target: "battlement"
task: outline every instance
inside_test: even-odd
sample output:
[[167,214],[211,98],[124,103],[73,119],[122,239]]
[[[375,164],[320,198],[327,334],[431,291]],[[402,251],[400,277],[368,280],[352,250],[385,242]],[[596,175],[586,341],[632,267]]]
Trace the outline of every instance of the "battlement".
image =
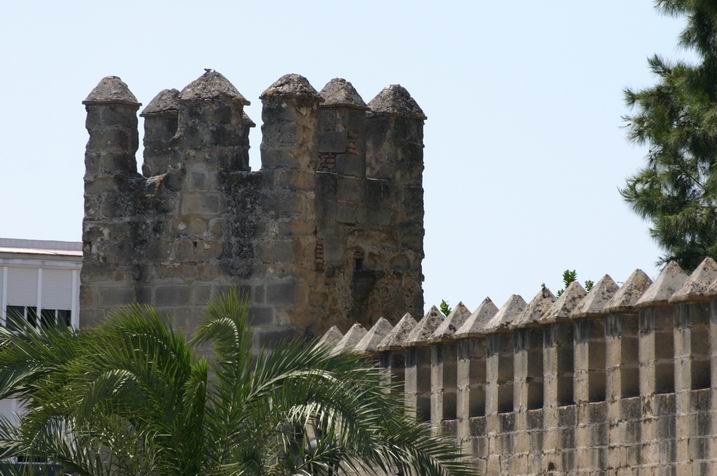
[[162,89],[142,111],[144,134],[142,174],[137,171],[139,101],[117,76],[104,77],[85,100],[89,138],[85,158],[85,218],[83,224],[84,259],[81,282],[82,325],[91,325],[117,304],[137,301],[170,311],[179,326],[191,330],[194,318],[212,295],[233,287],[252,296],[251,316],[259,342],[289,335],[321,333],[333,324],[361,321],[368,325],[379,309],[396,320],[406,308],[418,312],[423,305],[421,263],[423,256],[423,112],[404,87],[388,86],[367,105],[348,80],[333,79],[318,93],[305,77],[295,74],[282,76],[261,94],[262,114],[261,170],[249,169],[249,130],[256,126],[243,109],[250,102],[221,73],[209,70],[182,89]]
[[575,281],[558,298],[543,285],[529,302],[513,294],[499,310],[488,297],[472,312],[460,302],[447,317],[433,306],[417,323],[408,312],[395,327],[380,319],[370,330],[356,322],[343,335],[338,327],[330,328],[320,341],[338,352],[368,353],[384,371],[387,390],[402,393],[411,414],[419,421],[431,422],[435,432],[456,438],[482,474],[714,474],[717,467],[717,285],[717,263],[708,257],[689,277],[676,263],[668,263],[654,282],[641,270],[634,271],[620,287],[607,274],[588,292]]

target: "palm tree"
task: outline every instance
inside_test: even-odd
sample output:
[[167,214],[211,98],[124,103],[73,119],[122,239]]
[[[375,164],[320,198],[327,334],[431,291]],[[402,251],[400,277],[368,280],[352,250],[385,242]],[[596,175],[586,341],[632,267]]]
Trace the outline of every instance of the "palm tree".
[[[360,356],[348,354],[330,355],[330,349],[306,342],[289,342],[269,352],[252,353],[246,301],[231,292],[210,302],[203,323],[191,341],[172,329],[152,307],[133,305],[116,310],[103,324],[90,330],[40,329],[0,330],[0,398],[21,398],[26,411],[19,426],[6,420],[0,421],[0,458],[41,455],[75,475],[176,475],[225,474],[248,475],[330,475],[368,473],[447,475],[473,474],[470,467],[461,462],[459,451],[449,441],[431,436],[429,428],[407,419],[401,401],[381,387],[381,373]],[[196,345],[210,344],[214,351],[209,359],[197,357]]]

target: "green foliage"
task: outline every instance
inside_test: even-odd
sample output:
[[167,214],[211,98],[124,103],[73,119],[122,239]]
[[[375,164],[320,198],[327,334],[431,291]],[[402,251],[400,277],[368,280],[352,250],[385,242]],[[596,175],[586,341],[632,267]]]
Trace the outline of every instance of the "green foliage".
[[[576,270],[572,270],[566,269],[563,273],[562,277],[564,288],[557,291],[557,296],[560,297],[571,283],[577,280],[577,274]],[[594,286],[594,282],[591,280],[586,280],[584,284],[585,289],[589,292],[592,288]]]
[[565,289],[566,288],[573,282],[577,279],[577,274],[576,270],[572,270],[566,269],[563,273],[562,277],[564,285]]
[[445,315],[443,316],[448,316],[452,310],[452,309],[446,300],[442,300],[439,307],[440,311]]
[[[174,330],[150,307],[134,305],[117,310],[100,326],[87,330],[22,328],[16,331],[0,328],[0,398],[20,398],[27,410],[19,427],[0,418],[0,457],[43,455],[68,472],[83,475],[198,475],[337,475],[359,470],[397,470],[404,474],[455,475],[473,474],[450,441],[431,436],[430,428],[407,419],[401,399],[382,388],[380,371],[360,356],[350,354],[330,355],[329,349],[306,342],[286,342],[270,352],[251,353],[252,338],[247,321],[247,303],[232,293],[211,301],[202,324],[191,342]],[[194,346],[212,347],[214,354],[210,360],[199,356]]]
[[562,279],[564,284],[563,288],[557,291],[557,295],[558,297],[562,295],[564,291],[571,283],[577,279],[577,274],[575,270],[565,269],[562,275]]
[[644,167],[627,180],[621,194],[637,213],[651,223],[650,233],[664,250],[660,263],[675,259],[686,270],[693,270],[705,256],[717,257],[717,172],[715,168],[717,155],[717,3],[709,0],[658,0],[656,4],[659,11],[665,14],[685,17],[687,24],[680,37],[680,45],[696,53],[699,60],[694,64],[683,62],[669,62],[658,56],[649,59],[649,67],[659,80],[655,86],[637,91],[630,89],[625,90],[626,103],[635,110],[634,114],[625,117],[630,139],[640,144],[647,144],[649,148]]

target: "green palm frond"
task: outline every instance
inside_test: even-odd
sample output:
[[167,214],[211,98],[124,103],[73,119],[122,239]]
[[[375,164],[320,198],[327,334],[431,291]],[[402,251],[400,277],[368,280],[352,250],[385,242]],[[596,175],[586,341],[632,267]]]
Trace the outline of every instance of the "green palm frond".
[[[473,474],[452,442],[432,436],[428,425],[418,425],[406,417],[403,402],[382,386],[382,374],[367,360],[352,354],[331,355],[330,350],[311,342],[287,342],[270,351],[253,354],[247,300],[231,292],[212,301],[194,338],[190,341],[172,329],[151,307],[130,306],[117,309],[102,326],[80,333],[64,330],[0,333],[0,362],[9,366],[0,370],[0,389],[7,395],[19,395],[28,409],[19,427],[0,421],[0,455],[41,454],[76,474],[118,474],[337,475],[360,471],[368,474],[400,470],[407,474],[446,475]],[[196,357],[193,346],[211,345],[215,353],[208,359]]]

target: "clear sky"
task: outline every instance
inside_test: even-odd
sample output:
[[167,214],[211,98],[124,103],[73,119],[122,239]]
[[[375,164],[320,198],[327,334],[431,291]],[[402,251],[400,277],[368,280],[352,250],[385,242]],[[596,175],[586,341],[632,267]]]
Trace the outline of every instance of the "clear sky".
[[[283,73],[296,72],[306,76],[318,91],[333,76],[349,79],[367,102],[385,85],[397,82],[407,87],[428,116],[425,131],[425,303],[462,300],[472,309],[488,294],[499,306],[514,292],[529,300],[543,281],[554,291],[560,287],[562,269],[576,268],[580,279],[598,279],[606,272],[619,282],[638,266],[654,278],[659,250],[648,235],[648,227],[620,198],[618,188],[642,163],[645,150],[627,142],[621,116],[626,113],[621,90],[653,84],[645,60],[655,52],[673,58],[685,55],[675,44],[682,20],[658,16],[651,0],[608,0],[589,2],[571,0],[467,1],[192,1],[55,1],[7,1],[0,7],[0,117],[1,237],[80,240],[83,208],[84,97],[104,75],[119,75],[145,105],[161,88],[181,88],[211,67],[223,73],[252,103],[247,113],[260,124],[260,93]],[[252,167],[259,168],[259,127],[252,134]]]

